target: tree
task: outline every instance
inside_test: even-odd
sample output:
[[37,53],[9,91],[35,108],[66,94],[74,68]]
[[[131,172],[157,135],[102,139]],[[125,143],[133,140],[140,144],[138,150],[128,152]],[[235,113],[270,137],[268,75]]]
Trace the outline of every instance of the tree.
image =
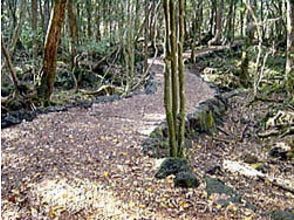
[[7,63],[11,76],[13,82],[16,90],[20,89],[19,88],[19,84],[20,84],[16,74],[15,68],[13,66],[11,59],[11,57],[8,50],[5,46],[5,43],[4,45],[2,34],[1,37],[1,49],[3,53]]
[[65,11],[67,0],[55,0],[52,12],[50,16],[50,20],[45,41],[44,51],[43,70],[43,74],[41,80],[41,84],[38,89],[38,94],[42,101],[44,105],[49,105],[51,95],[53,91],[56,72],[56,64],[57,48],[59,43],[61,32],[62,27],[65,15]]
[[37,19],[38,7],[37,0],[33,0],[31,1],[32,9],[32,21],[33,37],[33,54],[32,58],[33,56],[34,68],[34,75],[35,73],[35,60],[37,56],[37,32],[38,34],[37,27]]
[[215,23],[216,27],[215,28],[215,33],[214,37],[209,43],[209,45],[220,44],[222,33],[222,20],[224,8],[224,0],[216,0],[216,15],[215,19],[216,19]]
[[286,71],[286,81],[288,90],[291,95],[293,93],[294,79],[294,0],[287,0],[287,52]]
[[[184,67],[183,58],[183,47],[185,28],[185,9],[184,0],[178,0],[178,8],[173,0],[164,0],[163,4],[164,8],[165,22],[165,63],[164,78],[165,82],[164,89],[164,99],[168,128],[170,151],[170,157],[183,157],[184,153],[183,149],[185,141],[184,136],[185,138],[185,85]],[[176,22],[177,13],[178,11],[179,23]],[[179,30],[179,34],[177,36],[177,30]],[[181,115],[178,115],[179,111]]]
[[185,133],[185,127],[186,109],[185,111],[186,106],[185,85],[185,72],[183,56],[184,49],[183,48],[185,36],[184,37],[185,29],[185,8],[184,0],[179,0],[179,33],[178,54],[178,60],[179,82],[179,97],[180,101],[179,110],[180,115],[179,118],[178,139],[178,156],[182,157],[184,155]]
[[75,63],[75,61],[74,60],[77,54],[76,47],[77,47],[78,39],[78,30],[76,14],[75,7],[73,0],[68,0],[67,8],[68,16],[68,21],[70,33],[70,49],[69,47],[71,54],[71,62],[72,68],[74,67]]

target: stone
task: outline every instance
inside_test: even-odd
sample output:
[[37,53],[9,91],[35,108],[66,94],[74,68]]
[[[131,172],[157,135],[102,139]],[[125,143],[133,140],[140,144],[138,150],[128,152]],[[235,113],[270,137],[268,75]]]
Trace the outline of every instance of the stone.
[[294,212],[292,211],[293,212],[288,211],[274,210],[276,211],[272,211],[270,215],[272,220],[293,220],[294,218]]
[[214,175],[222,174],[223,172],[220,165],[218,164],[216,165],[214,165],[208,168],[206,171],[207,174]]
[[200,185],[200,181],[197,179],[196,175],[189,171],[185,171],[177,173],[175,179],[174,178],[174,183],[176,187],[191,188],[195,188],[199,186]]
[[225,199],[221,199],[215,202],[218,202],[216,203],[224,207],[228,206],[231,203],[240,203],[241,201],[241,196],[232,189],[231,187],[227,186],[221,181],[217,179],[208,177],[205,177],[206,185],[206,191],[208,195],[209,196],[215,193],[220,195],[223,194],[227,195],[227,198]]
[[273,147],[268,153],[269,156],[274,158],[278,158],[282,160],[287,160],[288,158],[288,154],[290,150],[280,147]]
[[190,168],[186,159],[178,158],[167,158],[165,159],[164,159],[155,175],[155,177],[159,179],[163,179],[170,175],[175,175],[178,173],[187,171],[191,171],[191,168]]
[[153,75],[152,74],[150,78],[144,86],[144,90],[145,94],[150,95],[155,94],[157,91],[157,84],[156,80],[155,80]]
[[259,162],[259,161],[258,157],[249,153],[248,153],[243,156],[242,157],[243,161],[246,163],[251,164],[255,164]]

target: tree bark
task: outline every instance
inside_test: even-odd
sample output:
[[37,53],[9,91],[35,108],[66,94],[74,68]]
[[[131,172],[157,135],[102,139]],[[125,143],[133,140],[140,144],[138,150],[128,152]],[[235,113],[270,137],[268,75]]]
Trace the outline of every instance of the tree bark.
[[87,33],[89,40],[92,36],[92,25],[91,21],[92,15],[92,7],[91,0],[86,0],[86,4],[87,16]]
[[170,0],[164,0],[163,2],[165,21],[165,59],[164,80],[164,102],[168,127],[169,140],[170,152],[170,156],[172,157],[176,157],[177,155],[177,149],[176,132],[174,124],[177,122],[175,121],[174,121],[172,105],[173,105],[172,101],[172,90],[171,69],[172,62],[171,45],[171,37],[170,39],[171,32],[170,27],[171,21],[170,23],[171,18],[170,13]]
[[216,17],[215,25],[216,23],[216,25],[214,38],[208,43],[209,45],[220,44],[221,39],[222,35],[222,20],[224,8],[224,0],[217,0]]
[[35,60],[37,56],[38,43],[37,40],[37,21],[38,7],[37,0],[32,0],[31,5],[32,3],[32,21],[33,37],[33,51],[32,56],[34,65],[33,70],[34,75],[36,73]]
[[185,26],[185,7],[184,0],[179,0],[179,33],[178,54],[178,61],[179,83],[179,93],[180,103],[179,110],[180,112],[178,132],[178,157],[183,157],[184,155],[185,133],[185,119],[186,115],[185,106],[186,102],[185,91],[185,77],[183,57],[183,47],[185,36],[184,37],[185,30],[184,32]]
[[75,7],[73,0],[68,0],[67,9],[68,14],[68,18],[70,34],[70,47],[71,59],[71,63],[72,69],[75,65],[75,61],[74,60],[77,54],[76,48],[78,41],[78,33],[77,18],[76,14]]
[[148,67],[148,52],[149,34],[148,29],[149,31],[149,5],[150,1],[149,0],[145,0],[144,12],[145,16],[144,33],[144,74],[147,71]]
[[[171,65],[172,85],[172,100],[173,112],[172,110],[173,116],[173,120],[176,122],[177,120],[177,116],[179,109],[179,91],[178,70],[178,59],[177,52],[178,54],[177,41],[177,25],[176,6],[174,2],[175,1],[170,1],[170,6],[169,4],[170,10],[170,32],[171,52],[172,60]],[[178,123],[174,123],[174,128],[177,132],[177,124]]]
[[287,0],[287,52],[286,71],[286,83],[288,90],[289,94],[293,94],[294,78],[294,0]]
[[19,87],[19,81],[16,74],[15,68],[13,66],[11,59],[11,57],[8,50],[7,49],[4,44],[2,34],[1,35],[1,48],[4,56],[6,60],[7,65],[9,70],[10,71],[13,82],[16,89],[17,91]]
[[43,5],[44,9],[43,8],[44,20],[43,27],[44,33],[44,43],[45,43],[47,30],[48,28],[50,17],[50,1],[48,0],[44,0],[44,7]]
[[51,15],[48,29],[45,41],[45,52],[43,64],[43,74],[41,80],[41,84],[38,90],[38,95],[42,100],[44,105],[49,105],[51,95],[53,91],[56,72],[56,64],[57,50],[60,38],[62,26],[64,21],[66,4],[67,4],[67,0],[55,0],[53,8]]
[[14,30],[11,42],[10,48],[10,52],[13,54],[15,50],[16,45],[19,40],[21,33],[22,27],[24,20],[24,14],[26,10],[26,0],[23,0],[21,3],[20,14],[18,20],[18,22]]

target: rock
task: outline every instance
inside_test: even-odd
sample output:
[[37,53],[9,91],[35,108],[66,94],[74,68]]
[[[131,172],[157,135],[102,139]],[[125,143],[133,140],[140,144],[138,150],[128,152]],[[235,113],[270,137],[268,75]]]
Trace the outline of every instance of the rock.
[[1,128],[6,128],[13,125],[19,124],[24,120],[28,121],[32,121],[36,116],[37,115],[36,112],[30,111],[20,110],[18,111],[11,112],[9,113],[1,116]]
[[155,177],[159,179],[163,179],[170,175],[175,175],[178,173],[183,172],[187,172],[191,171],[191,168],[190,168],[186,159],[178,158],[168,158],[164,159],[155,175]]
[[211,111],[207,109],[207,106],[206,106],[202,105],[204,106],[199,107],[194,113],[187,115],[189,123],[188,124],[188,129],[189,131],[206,132],[210,129],[214,127],[215,123],[213,115]]
[[279,145],[272,148],[268,153],[268,154],[270,157],[277,158],[282,160],[286,160],[290,158],[291,158],[291,152],[293,152],[293,150],[291,150],[291,147],[287,145],[283,144],[284,145],[280,144]]
[[155,94],[157,90],[157,82],[154,80],[152,79],[148,81],[144,86],[144,90],[145,94],[150,95]]
[[1,128],[4,128],[9,127],[13,125],[21,123],[21,120],[13,116],[9,115],[2,117],[1,118]]
[[212,166],[207,169],[206,172],[208,174],[213,175],[222,174],[223,172],[220,165],[218,164],[213,166]]
[[159,139],[155,138],[147,138],[142,145],[142,150],[144,154],[150,157],[157,158],[161,158],[165,156],[165,149],[163,154],[161,152],[160,146],[162,146],[161,142],[163,142]]
[[94,103],[102,103],[113,102],[121,99],[122,98],[118,95],[114,94],[115,95],[105,96],[99,96],[95,98]]
[[242,155],[242,160],[246,163],[251,164],[255,164],[259,162],[259,161],[258,157],[249,153],[245,154],[243,157]]
[[292,210],[292,212],[288,211],[274,210],[276,211],[272,211],[270,215],[272,220],[293,220],[294,218],[294,214]]
[[199,186],[200,184],[199,180],[197,179],[196,175],[191,172],[187,171],[185,171],[177,173],[175,179],[174,178],[174,183],[176,187],[191,188],[195,188]]
[[205,178],[206,184],[206,191],[208,195],[209,196],[216,193],[217,194],[225,194],[226,196],[226,198],[219,199],[216,203],[224,207],[228,206],[231,203],[240,203],[241,201],[241,196],[234,191],[231,187],[227,186],[221,181],[217,179],[208,177]]

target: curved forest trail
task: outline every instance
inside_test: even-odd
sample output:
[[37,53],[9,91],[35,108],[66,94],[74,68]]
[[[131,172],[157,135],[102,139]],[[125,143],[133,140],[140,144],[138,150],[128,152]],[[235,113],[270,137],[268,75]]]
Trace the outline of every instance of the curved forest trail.
[[[141,94],[113,102],[94,104],[90,109],[78,108],[73,108],[65,112],[56,112],[39,116],[31,122],[27,122],[2,130],[2,212],[3,218],[11,216],[23,218],[27,216],[38,219],[48,216],[52,218],[65,219],[196,219],[211,219],[210,214],[201,214],[204,205],[197,202],[197,198],[204,196],[202,190],[175,189],[169,179],[163,180],[154,179],[154,168],[156,160],[143,155],[142,150],[142,143],[155,127],[165,119],[163,100],[163,63],[158,58],[152,66],[152,71],[156,73],[157,91],[151,95]],[[191,112],[198,103],[214,95],[214,91],[203,81],[190,70],[186,70],[187,111]],[[190,204],[185,203],[188,196],[190,200]]]

